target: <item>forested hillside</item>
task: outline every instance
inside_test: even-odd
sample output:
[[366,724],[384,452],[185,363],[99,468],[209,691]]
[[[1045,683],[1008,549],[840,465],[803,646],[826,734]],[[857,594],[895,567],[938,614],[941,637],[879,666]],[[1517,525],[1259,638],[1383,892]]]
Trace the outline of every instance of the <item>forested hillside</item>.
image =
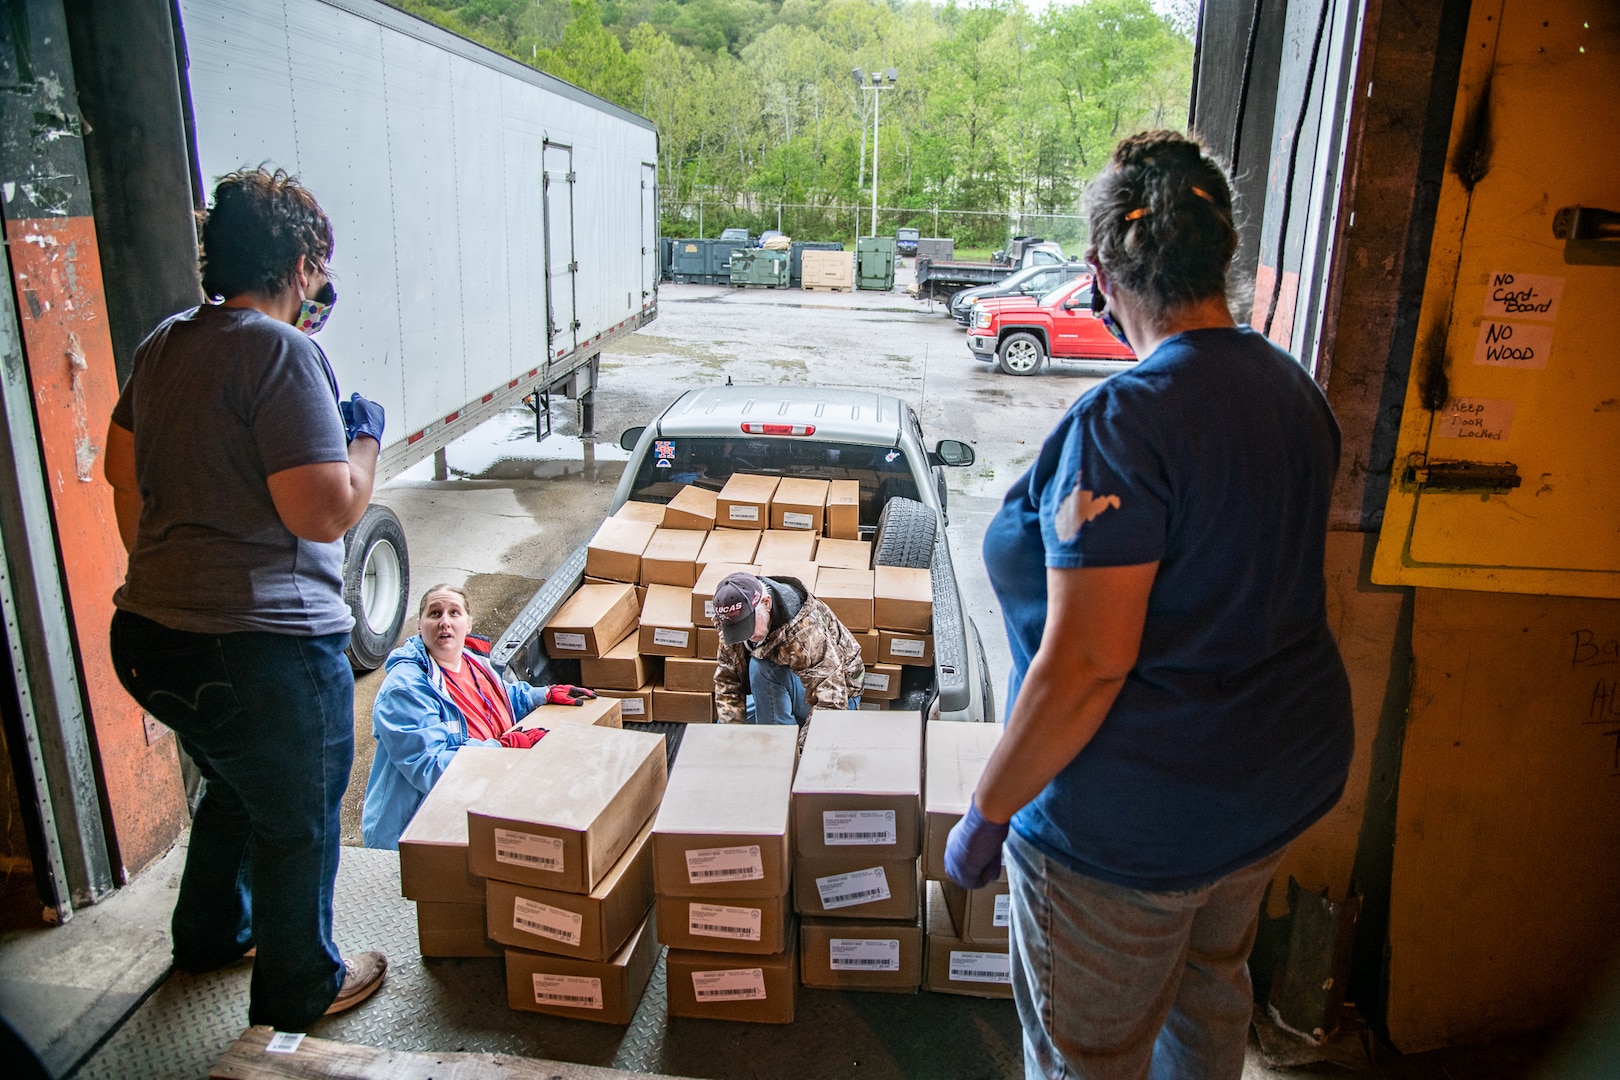
[[[984,244],[998,244],[1022,214],[1074,215],[1084,181],[1098,170],[1118,136],[1144,127],[1185,125],[1192,55],[1190,17],[1161,18],[1148,0],[1059,0],[1033,15],[1017,0],[976,4],[851,0],[389,0],[398,6],[616,102],[653,119],[661,136],[661,194],[666,235],[697,235],[715,235],[722,226],[783,227],[804,238],[852,236],[858,206],[862,233],[869,232],[873,90],[858,90],[850,69],[897,69],[896,89],[881,91],[879,179],[880,232],[903,224]],[[1046,232],[1066,233],[1062,219],[1048,219]],[[1192,0],[1182,0],[1172,11],[1191,12]]]

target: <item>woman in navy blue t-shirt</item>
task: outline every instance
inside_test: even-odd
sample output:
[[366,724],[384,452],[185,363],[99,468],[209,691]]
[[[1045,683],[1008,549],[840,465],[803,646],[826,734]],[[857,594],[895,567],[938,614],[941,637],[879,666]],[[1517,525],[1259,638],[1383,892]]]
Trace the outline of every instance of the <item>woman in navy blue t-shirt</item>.
[[1328,506],[1339,453],[1339,429],[1318,387],[1295,359],[1231,317],[1224,279],[1237,242],[1228,178],[1198,143],[1170,131],[1125,139],[1087,194],[1101,317],[1144,359],[1085,394],[1059,423],[986,532],[985,560],[1004,613],[1013,659],[1006,734],[986,768],[969,813],[951,835],[946,867],[959,884],[980,888],[999,874],[1005,839],[1013,914],[1013,978],[1030,1076],[1239,1078],[1252,1004],[1246,960],[1257,928],[1259,901],[1288,843],[1336,803],[1345,785],[1353,739],[1348,680],[1325,616],[1324,551]]

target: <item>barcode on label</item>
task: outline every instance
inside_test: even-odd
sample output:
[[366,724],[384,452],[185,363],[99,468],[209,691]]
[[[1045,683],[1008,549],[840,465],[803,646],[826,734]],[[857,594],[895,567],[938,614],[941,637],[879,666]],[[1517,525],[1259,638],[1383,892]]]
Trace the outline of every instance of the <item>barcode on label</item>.
[[871,845],[894,845],[898,843],[895,812],[891,810],[885,811],[832,811],[823,811],[823,843],[828,846]]
[[664,628],[658,628],[654,630],[654,642],[657,646],[683,648],[688,644],[691,632]]
[[712,599],[704,600],[704,612],[706,618],[712,620],[714,611],[714,603]]
[[695,997],[699,1001],[735,1000],[763,1000],[767,997],[762,968],[692,972],[692,977]]
[[621,699],[621,713],[624,715],[645,715],[645,702],[639,697]]
[[563,868],[563,841],[559,838],[538,836],[511,830],[495,829],[494,834],[496,861],[521,866],[553,872],[561,872]]
[[760,517],[758,506],[749,505],[733,505],[728,508],[729,520],[758,521]]
[[583,651],[587,648],[585,635],[570,633],[558,632],[553,634],[553,642],[555,647],[560,650]]
[[813,517],[809,514],[790,512],[784,512],[783,521],[784,527],[790,529],[811,529],[813,525]]
[[890,675],[886,673],[876,673],[869,670],[865,673],[863,684],[864,688],[876,692],[885,692],[889,689]]
[[882,867],[874,867],[869,869],[815,879],[823,909],[831,910],[890,898],[891,894],[887,882],[886,875]]
[[898,939],[853,939],[831,938],[829,956],[831,970],[853,970],[900,971],[899,953],[900,944]]
[[699,998],[743,998],[756,996],[750,988],[736,988],[734,989],[724,989],[701,991],[696,993]]
[[582,918],[579,914],[521,897],[515,897],[514,901],[513,928],[571,945],[578,945],[581,941],[580,929]]
[[692,903],[688,907],[689,933],[695,936],[716,937],[739,940],[756,941],[761,940],[762,909],[744,908],[708,904]]
[[992,925],[996,927],[1010,927],[1010,895],[1002,894],[994,897],[994,903]]
[[760,846],[744,847],[688,850],[685,854],[690,884],[724,881],[764,880],[763,863]]
[[951,950],[949,961],[949,977],[953,980],[970,982],[1010,984],[1010,963],[1008,953],[968,952]]
[[919,658],[925,654],[926,641],[919,639],[893,638],[890,643],[890,651],[892,655]]
[[592,977],[568,976],[536,973],[532,976],[534,997],[536,1004],[550,1004],[599,1010],[604,1008],[601,979]]

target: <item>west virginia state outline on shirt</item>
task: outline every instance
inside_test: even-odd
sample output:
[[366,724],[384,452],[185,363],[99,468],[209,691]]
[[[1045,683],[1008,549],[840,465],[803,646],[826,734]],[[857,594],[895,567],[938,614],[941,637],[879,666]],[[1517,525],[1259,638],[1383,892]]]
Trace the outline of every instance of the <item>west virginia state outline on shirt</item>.
[[1118,495],[1095,496],[1093,492],[1081,487],[1081,476],[1077,474],[1075,488],[1059,505],[1055,515],[1054,524],[1059,540],[1066,543],[1076,537],[1082,525],[1093,520],[1108,509],[1121,507]]

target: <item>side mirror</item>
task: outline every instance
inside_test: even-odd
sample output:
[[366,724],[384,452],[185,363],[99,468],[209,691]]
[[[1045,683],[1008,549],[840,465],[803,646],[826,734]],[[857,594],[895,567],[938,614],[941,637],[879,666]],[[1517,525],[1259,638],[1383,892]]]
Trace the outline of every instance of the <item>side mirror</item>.
[[633,451],[645,430],[645,425],[627,429],[622,433],[619,442],[620,448],[627,451]]
[[965,442],[952,439],[940,440],[936,446],[932,456],[942,465],[953,467],[971,466],[976,459],[975,450]]

